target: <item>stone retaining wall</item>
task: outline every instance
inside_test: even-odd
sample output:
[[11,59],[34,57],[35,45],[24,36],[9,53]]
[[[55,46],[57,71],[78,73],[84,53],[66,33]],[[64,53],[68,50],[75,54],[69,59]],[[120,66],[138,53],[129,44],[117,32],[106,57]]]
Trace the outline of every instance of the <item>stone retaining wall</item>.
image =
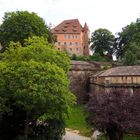
[[77,102],[80,104],[86,103],[88,100],[88,94],[90,89],[90,85],[89,83],[91,75],[93,75],[97,72],[100,71],[100,65],[95,62],[79,61],[72,61],[71,66],[71,68],[69,72],[70,86],[71,91],[75,94],[77,98]]

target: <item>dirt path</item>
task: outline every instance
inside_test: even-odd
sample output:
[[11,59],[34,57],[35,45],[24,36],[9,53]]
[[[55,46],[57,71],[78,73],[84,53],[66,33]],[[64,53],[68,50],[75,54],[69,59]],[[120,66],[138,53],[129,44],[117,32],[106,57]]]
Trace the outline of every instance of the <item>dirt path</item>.
[[90,138],[84,137],[72,132],[66,131],[66,135],[64,136],[63,140],[92,140]]

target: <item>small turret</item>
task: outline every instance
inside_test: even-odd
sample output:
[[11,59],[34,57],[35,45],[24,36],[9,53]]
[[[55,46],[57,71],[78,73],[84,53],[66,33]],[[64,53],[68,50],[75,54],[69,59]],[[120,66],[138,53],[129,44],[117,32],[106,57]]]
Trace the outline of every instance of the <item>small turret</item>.
[[86,22],[85,21],[84,27],[84,31],[89,31],[89,29]]
[[84,51],[84,55],[87,56],[89,55],[89,29],[86,22],[85,23],[83,29],[83,39]]

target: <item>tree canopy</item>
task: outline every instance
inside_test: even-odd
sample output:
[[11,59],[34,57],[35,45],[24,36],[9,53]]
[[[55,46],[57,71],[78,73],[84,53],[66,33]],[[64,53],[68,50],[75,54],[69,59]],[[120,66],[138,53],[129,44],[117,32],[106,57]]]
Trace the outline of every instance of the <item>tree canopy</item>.
[[114,41],[114,37],[113,35],[109,30],[100,28],[100,29],[95,30],[92,34],[91,39],[91,44],[92,42],[91,49],[96,53],[98,53],[102,56],[104,56],[105,53],[107,53],[107,55],[112,56],[113,47]]
[[132,53],[134,53],[133,51],[133,47],[131,46],[134,46],[134,43],[136,47],[138,47],[140,43],[140,19],[137,19],[136,22],[132,22],[132,23],[126,26],[122,29],[122,32],[119,32],[117,37],[115,43],[114,47],[116,48],[116,54],[117,58],[121,58],[122,59],[125,54],[125,52],[129,51],[128,50],[132,51]]
[[25,39],[29,38],[27,37],[38,36],[43,36],[43,37],[48,39],[49,42],[52,42],[52,35],[45,23],[44,20],[35,13],[30,13],[27,11],[17,11],[15,12],[6,12],[3,18],[3,22],[0,26],[0,41],[4,47],[8,47],[9,42],[12,41],[16,42],[19,41],[23,46],[24,40]]
[[[67,55],[58,51],[54,49],[52,45],[47,42],[43,37],[34,37],[26,40],[24,45],[27,47],[23,47],[18,43],[11,42],[9,49],[4,52],[1,56],[2,60],[0,63],[0,126],[0,139],[2,140],[9,139],[14,140],[19,135],[23,135],[25,140],[35,138],[43,135],[44,139],[53,140],[57,140],[61,139],[63,132],[64,134],[65,118],[68,113],[69,107],[74,103],[75,99],[74,95],[69,91],[69,82],[67,78],[67,73],[69,66],[70,61]],[[42,124],[43,126],[43,130],[35,125],[38,121],[45,122],[46,125]],[[32,123],[32,126],[28,125]],[[39,131],[36,130],[39,129]]]
[[136,65],[140,64],[140,44],[132,43],[127,46],[127,50],[124,52],[124,56],[122,56],[122,61],[124,65]]

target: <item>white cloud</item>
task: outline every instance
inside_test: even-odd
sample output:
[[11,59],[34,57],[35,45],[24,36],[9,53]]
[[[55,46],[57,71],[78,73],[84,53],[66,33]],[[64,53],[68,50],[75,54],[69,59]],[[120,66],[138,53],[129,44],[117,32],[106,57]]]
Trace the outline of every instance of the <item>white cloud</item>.
[[0,0],[0,18],[2,18],[4,14],[4,12],[9,11],[23,10],[27,10],[31,12],[33,11],[37,13],[38,13],[39,16],[43,17],[46,22],[55,25],[59,24],[62,20],[69,19],[78,18],[82,25],[86,22],[87,22],[92,33],[95,29],[100,28],[106,28],[113,32],[114,33],[121,30],[121,28],[133,21],[135,21],[138,16],[140,16],[140,7],[139,9],[140,1],[138,0],[23,0]]

